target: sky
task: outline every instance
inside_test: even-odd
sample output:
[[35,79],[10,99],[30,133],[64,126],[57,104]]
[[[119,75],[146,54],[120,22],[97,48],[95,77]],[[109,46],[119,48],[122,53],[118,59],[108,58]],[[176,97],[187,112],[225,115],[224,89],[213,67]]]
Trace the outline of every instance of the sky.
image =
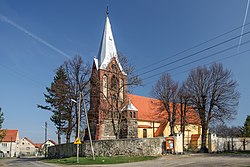
[[[127,57],[130,63],[134,65],[137,72],[143,80],[143,86],[134,89],[132,93],[144,96],[151,96],[152,87],[159,78],[160,74],[164,72],[169,72],[175,80],[181,83],[186,79],[190,70],[201,65],[208,65],[213,62],[221,62],[224,67],[232,71],[233,77],[238,83],[238,90],[241,94],[237,118],[229,123],[229,125],[240,126],[244,123],[246,116],[250,114],[249,107],[250,91],[249,87],[250,83],[249,73],[250,67],[249,37],[250,25],[245,25],[240,48],[238,47],[239,39],[234,37],[239,36],[242,30],[240,27],[243,23],[248,0],[190,0],[186,1],[180,0],[128,0],[124,1],[120,0],[88,0],[36,0],[0,0],[0,105],[5,117],[3,128],[12,129],[18,129],[21,137],[26,137],[35,142],[44,142],[44,123],[48,120],[48,138],[56,141],[56,135],[54,126],[50,119],[51,113],[37,108],[37,104],[45,104],[43,94],[52,81],[56,68],[77,54],[81,55],[84,61],[92,64],[93,58],[97,56],[105,21],[105,15],[107,4],[109,8],[109,15],[117,50]],[[250,22],[249,13],[246,17],[246,24]]]

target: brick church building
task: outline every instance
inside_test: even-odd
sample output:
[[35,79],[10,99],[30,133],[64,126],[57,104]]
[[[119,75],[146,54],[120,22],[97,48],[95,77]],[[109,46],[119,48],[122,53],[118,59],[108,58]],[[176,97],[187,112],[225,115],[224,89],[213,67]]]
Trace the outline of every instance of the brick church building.
[[[166,113],[161,109],[162,105],[160,101],[156,99],[131,94],[127,94],[126,85],[127,79],[127,75],[120,62],[119,63],[118,55],[109,18],[107,13],[105,25],[97,58],[94,58],[91,77],[90,98],[90,109],[88,113],[88,117],[91,131],[91,135],[94,140],[100,140],[120,138],[135,138],[164,136],[168,136],[170,132],[170,129]],[[187,113],[187,125],[186,127],[189,140],[192,140],[192,136],[200,136],[201,128],[199,118],[196,112],[192,110],[193,111]],[[176,132],[180,131],[180,118],[177,110],[177,117],[175,130]]]

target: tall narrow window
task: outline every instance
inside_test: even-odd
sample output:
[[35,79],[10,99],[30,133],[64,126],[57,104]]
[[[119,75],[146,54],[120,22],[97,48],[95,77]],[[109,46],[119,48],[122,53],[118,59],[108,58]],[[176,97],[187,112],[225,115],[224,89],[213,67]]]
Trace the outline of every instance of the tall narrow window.
[[143,129],[143,138],[147,138],[147,129]]
[[120,79],[119,86],[119,95],[121,100],[123,100],[123,94],[124,88],[123,90],[124,86],[124,83],[122,79]]
[[118,81],[116,77],[115,76],[114,74],[111,79],[111,89],[116,90],[117,90],[117,85],[118,87],[117,83]]
[[107,86],[107,77],[105,74],[103,77],[103,93],[105,100],[107,97],[108,92],[106,91],[108,91]]

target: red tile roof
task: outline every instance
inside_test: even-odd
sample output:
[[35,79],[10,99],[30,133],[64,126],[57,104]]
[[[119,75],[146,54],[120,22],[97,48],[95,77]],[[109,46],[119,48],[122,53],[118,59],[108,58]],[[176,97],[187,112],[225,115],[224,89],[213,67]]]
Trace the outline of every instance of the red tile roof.
[[11,130],[3,129],[5,132],[6,133],[4,139],[3,137],[2,142],[16,142],[18,133],[18,130]]
[[35,147],[37,148],[41,148],[42,144],[43,143],[35,143]]
[[[130,94],[128,94],[128,96],[131,102],[138,110],[138,120],[143,121],[161,122],[161,123],[166,121],[167,119],[167,113],[165,109],[164,111],[164,106],[162,102],[159,100],[158,99],[141,96]],[[200,124],[200,120],[198,115],[197,112],[190,107],[189,106],[190,110],[186,113],[187,123],[192,124]],[[176,122],[176,124],[180,124],[180,111],[179,107],[177,107]]]

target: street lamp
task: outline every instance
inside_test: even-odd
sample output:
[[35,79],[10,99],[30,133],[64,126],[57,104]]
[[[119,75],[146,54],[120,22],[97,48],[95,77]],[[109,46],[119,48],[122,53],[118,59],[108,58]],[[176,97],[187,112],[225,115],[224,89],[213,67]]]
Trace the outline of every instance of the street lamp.
[[[77,117],[77,137],[78,141],[79,139],[80,134],[79,136],[80,133],[80,118],[81,104],[81,93],[79,97],[79,102],[77,103],[77,101],[73,99],[70,100],[75,103],[78,104]],[[77,163],[79,163],[79,144],[77,144]]]

